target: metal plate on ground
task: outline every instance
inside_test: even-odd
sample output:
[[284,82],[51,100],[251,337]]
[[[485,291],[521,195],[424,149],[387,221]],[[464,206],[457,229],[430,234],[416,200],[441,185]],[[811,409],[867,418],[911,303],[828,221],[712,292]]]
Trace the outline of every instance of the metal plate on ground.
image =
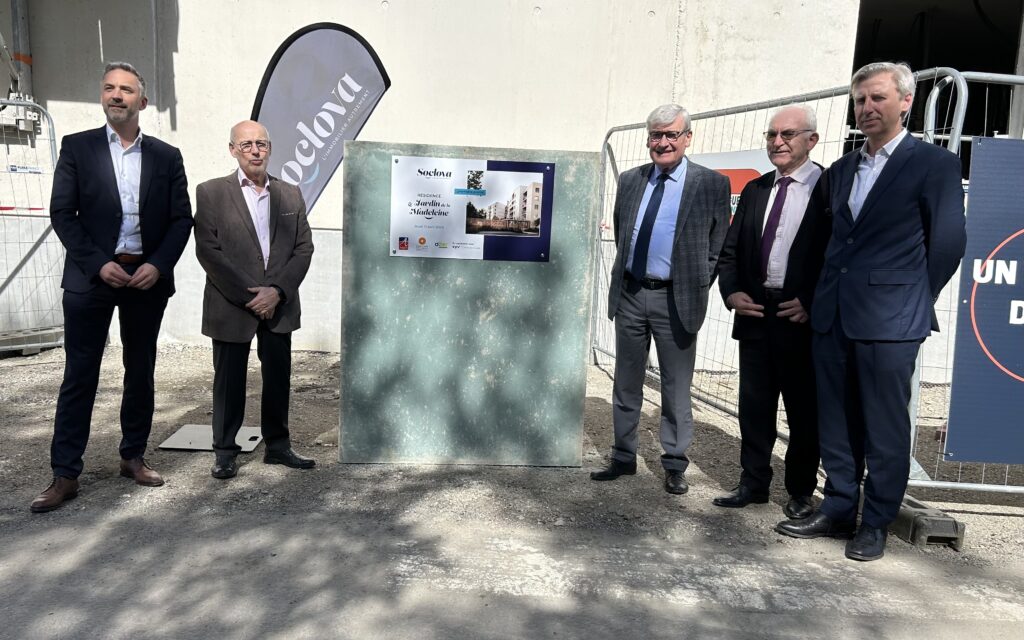
[[[203,451],[213,451],[212,442],[213,438],[211,425],[186,424],[160,444],[158,448],[163,449]],[[236,439],[236,444],[241,447],[242,453],[250,453],[259,445],[262,440],[260,428],[242,426],[239,430]]]

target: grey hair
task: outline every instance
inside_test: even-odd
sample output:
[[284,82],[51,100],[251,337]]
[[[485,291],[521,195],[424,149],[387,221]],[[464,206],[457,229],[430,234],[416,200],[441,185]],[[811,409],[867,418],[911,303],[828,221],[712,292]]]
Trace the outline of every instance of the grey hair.
[[805,119],[806,127],[817,133],[817,120],[815,110],[806,104],[790,104],[782,107],[774,111],[769,119],[769,123],[773,121],[782,111],[789,109],[799,109],[803,114]]
[[140,93],[141,97],[146,97],[146,81],[137,69],[130,63],[122,61],[114,61],[107,64],[104,69],[103,77],[105,78],[107,74],[114,70],[122,70],[132,74],[137,78],[140,88]]
[[648,131],[650,131],[657,126],[662,126],[671,124],[682,114],[684,122],[684,130],[690,130],[691,126],[690,115],[686,109],[679,105],[670,103],[659,106],[652,111],[647,118],[646,123]]
[[850,91],[852,97],[858,84],[880,73],[891,73],[895,82],[901,98],[915,94],[916,88],[916,82],[912,71],[908,64],[904,63],[882,62],[876,62],[865,65],[855,72],[851,80]]

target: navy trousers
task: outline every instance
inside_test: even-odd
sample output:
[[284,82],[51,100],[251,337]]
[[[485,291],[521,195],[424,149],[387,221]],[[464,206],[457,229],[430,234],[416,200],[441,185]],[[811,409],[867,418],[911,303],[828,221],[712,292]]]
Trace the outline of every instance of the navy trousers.
[[813,335],[813,355],[818,393],[821,462],[827,474],[821,511],[836,521],[852,521],[856,519],[862,481],[866,471],[862,524],[884,529],[896,519],[907,485],[910,466],[911,423],[908,409],[911,393],[911,382],[921,341],[870,342],[849,339],[844,333],[838,318],[828,333]]
[[[169,293],[169,284],[160,279],[153,287],[145,291],[129,288],[114,289],[102,283],[87,292],[63,292],[63,306],[65,323],[64,346],[66,357],[64,377],[58,396],[51,452],[51,466],[55,475],[77,478],[83,470],[83,456],[90,434],[92,414],[99,382],[100,368],[114,309],[118,308],[124,370],[120,418],[122,437],[118,451],[124,460],[144,455],[151,430],[154,407],[154,373],[158,336]],[[131,267],[125,267],[129,274],[135,270]]]

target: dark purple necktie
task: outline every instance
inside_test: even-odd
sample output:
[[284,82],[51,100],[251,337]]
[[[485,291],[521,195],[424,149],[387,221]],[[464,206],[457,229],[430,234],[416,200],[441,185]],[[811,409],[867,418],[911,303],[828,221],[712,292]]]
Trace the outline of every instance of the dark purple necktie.
[[761,273],[762,281],[767,279],[769,259],[777,231],[787,193],[788,186],[794,179],[787,176],[779,179],[777,183],[778,187],[776,196],[767,218],[761,240]]
[[637,238],[634,249],[633,258],[629,271],[636,279],[642,279],[646,277],[647,261],[649,249],[653,228],[663,196],[665,188],[665,181],[670,177],[668,173],[663,172],[657,177],[658,182],[651,194]]

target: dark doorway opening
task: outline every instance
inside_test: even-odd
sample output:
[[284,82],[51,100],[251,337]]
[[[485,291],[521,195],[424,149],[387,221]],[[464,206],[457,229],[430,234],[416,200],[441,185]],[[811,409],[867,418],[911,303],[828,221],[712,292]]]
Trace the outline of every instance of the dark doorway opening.
[[[1024,0],[861,0],[854,58],[854,70],[867,63],[886,60],[908,62],[914,71],[937,67],[950,67],[959,71],[983,72],[1007,74],[1024,73],[1024,69],[1018,72],[1018,53],[1024,7]],[[1007,133],[1014,87],[970,83],[967,113],[963,130],[964,136],[988,136]],[[922,131],[926,99],[934,84],[927,80],[919,85],[908,127],[912,131]],[[941,135],[951,119],[950,90],[946,89],[938,111],[937,132]],[[969,167],[970,140],[962,144],[961,156]]]

